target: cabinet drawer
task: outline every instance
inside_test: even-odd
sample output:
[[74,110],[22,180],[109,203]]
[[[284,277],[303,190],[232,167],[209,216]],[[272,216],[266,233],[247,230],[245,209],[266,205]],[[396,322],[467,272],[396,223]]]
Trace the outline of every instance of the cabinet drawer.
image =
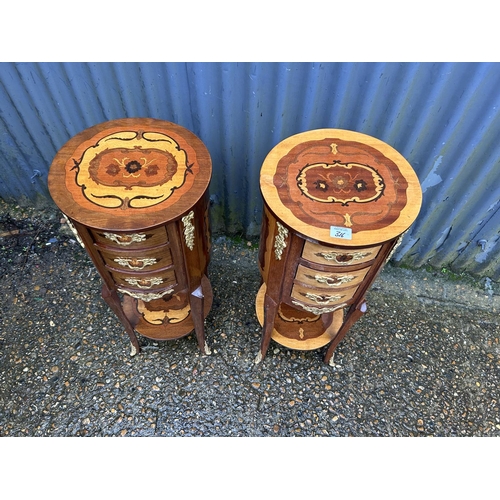
[[146,291],[170,287],[176,285],[176,279],[174,269],[170,269],[165,271],[154,273],[156,272],[140,273],[123,273],[112,271],[110,272],[118,286],[139,291]]
[[363,281],[370,268],[368,267],[352,272],[328,272],[315,270],[302,265],[299,265],[297,270],[296,281],[314,287],[327,290],[335,290],[353,286],[358,284]]
[[376,257],[382,245],[379,245],[374,247],[360,248],[350,250],[324,246],[307,241],[306,241],[303,248],[302,257],[308,261],[325,265],[340,266],[355,265],[372,260]]
[[152,271],[158,269],[167,267],[172,264],[172,257],[170,249],[168,245],[163,245],[157,248],[138,250],[133,250],[127,251],[115,249],[100,249],[100,252],[106,264],[115,269],[126,271]]
[[110,232],[93,230],[92,232],[96,242],[99,244],[112,247],[132,249],[133,248],[141,248],[157,246],[168,242],[167,232],[164,227],[153,230],[140,231],[132,233],[130,232]]
[[310,288],[295,284],[292,288],[291,297],[307,304],[318,307],[331,306],[344,303],[351,299],[358,287],[356,286],[335,291]]

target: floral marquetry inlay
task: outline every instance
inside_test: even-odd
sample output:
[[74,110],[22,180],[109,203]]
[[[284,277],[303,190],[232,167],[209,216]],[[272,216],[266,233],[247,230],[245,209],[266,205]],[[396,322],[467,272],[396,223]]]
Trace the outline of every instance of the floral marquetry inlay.
[[[286,139],[274,147],[267,156],[262,167],[260,180],[262,193],[270,209],[290,228],[312,239],[336,242],[341,238],[346,246],[360,246],[373,244],[379,240],[379,232],[383,231],[387,239],[399,234],[414,219],[421,202],[421,191],[414,171],[405,159],[389,145],[375,138],[357,132],[334,129],[319,129],[297,134]],[[331,229],[348,229],[339,233]]]
[[210,155],[202,141],[190,131],[174,123],[150,118],[125,118],[101,123],[84,130],[73,137],[59,150],[51,165],[48,181],[50,192],[60,209],[74,221],[97,229],[134,232],[146,224],[151,227],[161,225],[167,216],[171,219],[177,219],[193,205],[188,200],[196,201],[205,193],[209,183],[212,169]]
[[209,195],[208,191],[212,170],[210,154],[201,140],[191,131],[175,123],[146,117],[142,118],[125,118],[98,123],[77,133],[60,148],[53,160],[48,175],[48,186],[52,197],[62,212],[74,225],[87,252],[102,278],[101,296],[121,322],[132,343],[134,355],[142,351],[137,335],[160,341],[178,339],[194,332],[201,352],[209,352],[205,339],[204,321],[212,305],[213,292],[206,274],[210,260]]
[[385,186],[383,179],[374,169],[368,166],[354,163],[345,163],[335,162],[330,164],[322,163],[308,165],[301,169],[297,177],[297,187],[311,200],[323,203],[340,203],[345,206],[351,203],[368,203],[376,200],[383,194]]
[[300,221],[312,227],[318,227],[327,230],[332,226],[348,227],[352,229],[353,234],[392,224],[400,216],[400,210],[407,202],[407,183],[392,160],[370,146],[340,139],[326,138],[322,140],[305,141],[295,146],[286,154],[280,158],[276,166],[273,181],[280,201]]
[[323,128],[299,133],[280,141],[267,155],[260,171],[260,186],[264,202],[264,212],[259,247],[259,264],[262,282],[255,301],[257,317],[262,327],[262,336],[257,363],[265,357],[272,340],[288,348],[300,350],[312,350],[328,345],[324,357],[325,363],[331,364],[334,350],[358,319],[367,311],[366,294],[400,235],[406,231],[418,214],[422,199],[422,191],[416,174],[406,159],[397,151],[379,139],[355,131]]
[[184,184],[186,175],[190,168],[187,154],[172,137],[162,133],[137,131],[130,130],[117,132],[104,137],[83,151],[82,157],[74,160],[73,169],[76,173],[76,184],[81,187],[84,198],[99,206],[109,208],[142,208],[157,205],[170,197],[174,190],[178,189]]

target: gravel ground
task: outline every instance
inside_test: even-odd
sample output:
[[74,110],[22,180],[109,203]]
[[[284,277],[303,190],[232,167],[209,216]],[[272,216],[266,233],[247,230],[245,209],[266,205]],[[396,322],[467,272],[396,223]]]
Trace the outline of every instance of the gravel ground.
[[91,262],[60,219],[60,212],[16,207],[0,203],[0,295],[2,302],[0,329],[0,436],[399,436],[500,436],[500,297],[497,284],[487,280],[476,281],[443,273],[386,266],[367,296],[368,312],[352,329],[336,351],[333,368],[322,362],[323,350],[293,351],[272,342],[266,358],[259,366],[253,362],[260,345],[260,329],[253,305],[260,281],[255,242],[237,242],[224,237],[214,237],[209,276],[214,290],[214,303],[205,325],[211,356],[199,353],[194,335],[163,343],[140,337],[143,353],[130,358],[128,338],[119,322],[100,297],[100,279]]

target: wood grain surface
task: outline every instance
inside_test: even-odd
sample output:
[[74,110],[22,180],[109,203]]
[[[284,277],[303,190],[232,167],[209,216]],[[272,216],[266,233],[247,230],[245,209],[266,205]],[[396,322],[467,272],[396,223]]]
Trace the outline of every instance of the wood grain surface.
[[48,184],[51,195],[60,209],[72,219],[92,228],[120,231],[135,231],[160,224],[179,217],[198,201],[207,189],[211,176],[211,159],[208,151],[200,139],[190,131],[174,123],[148,118],[127,118],[98,124],[74,136],[59,150],[52,163],[49,173]]
[[[332,313],[323,315],[316,315],[294,308],[282,303],[279,307],[275,318],[273,330],[270,337],[279,344],[292,349],[301,350],[310,350],[317,349],[326,345],[334,339],[342,323],[344,314],[344,310],[340,309]],[[260,324],[264,326],[264,299],[266,291],[266,284],[263,284],[258,291],[255,304],[257,317]]]
[[[335,129],[319,129],[293,135],[276,145],[266,158],[261,169],[260,184],[263,196],[276,218],[302,235],[324,243],[348,246],[362,246],[387,241],[404,232],[414,221],[420,210],[422,195],[419,180],[407,160],[393,148],[379,139],[357,132]],[[347,237],[338,238],[332,228],[346,229]]]

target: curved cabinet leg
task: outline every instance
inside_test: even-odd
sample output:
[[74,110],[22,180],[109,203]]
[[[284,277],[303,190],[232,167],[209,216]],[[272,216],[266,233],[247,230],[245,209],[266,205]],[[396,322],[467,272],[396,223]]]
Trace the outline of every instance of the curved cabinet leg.
[[345,320],[334,339],[330,343],[324,356],[324,363],[330,364],[333,358],[333,354],[335,349],[355,322],[366,312],[367,308],[366,301],[363,301],[355,307],[351,307],[346,316]]
[[195,331],[200,351],[208,355],[212,353],[211,352],[207,345],[205,337],[204,318],[204,296],[201,285],[190,294],[190,302],[192,318],[195,327]]
[[122,308],[120,299],[116,291],[108,288],[106,284],[103,284],[101,294],[103,299],[113,311],[124,326],[126,331],[129,336],[131,344],[131,356],[141,352],[141,348],[132,325],[126,316]]
[[264,300],[264,318],[263,331],[260,350],[255,360],[255,364],[261,362],[265,357],[270,344],[271,337],[274,327],[274,322],[276,315],[278,306],[276,302],[266,293]]

